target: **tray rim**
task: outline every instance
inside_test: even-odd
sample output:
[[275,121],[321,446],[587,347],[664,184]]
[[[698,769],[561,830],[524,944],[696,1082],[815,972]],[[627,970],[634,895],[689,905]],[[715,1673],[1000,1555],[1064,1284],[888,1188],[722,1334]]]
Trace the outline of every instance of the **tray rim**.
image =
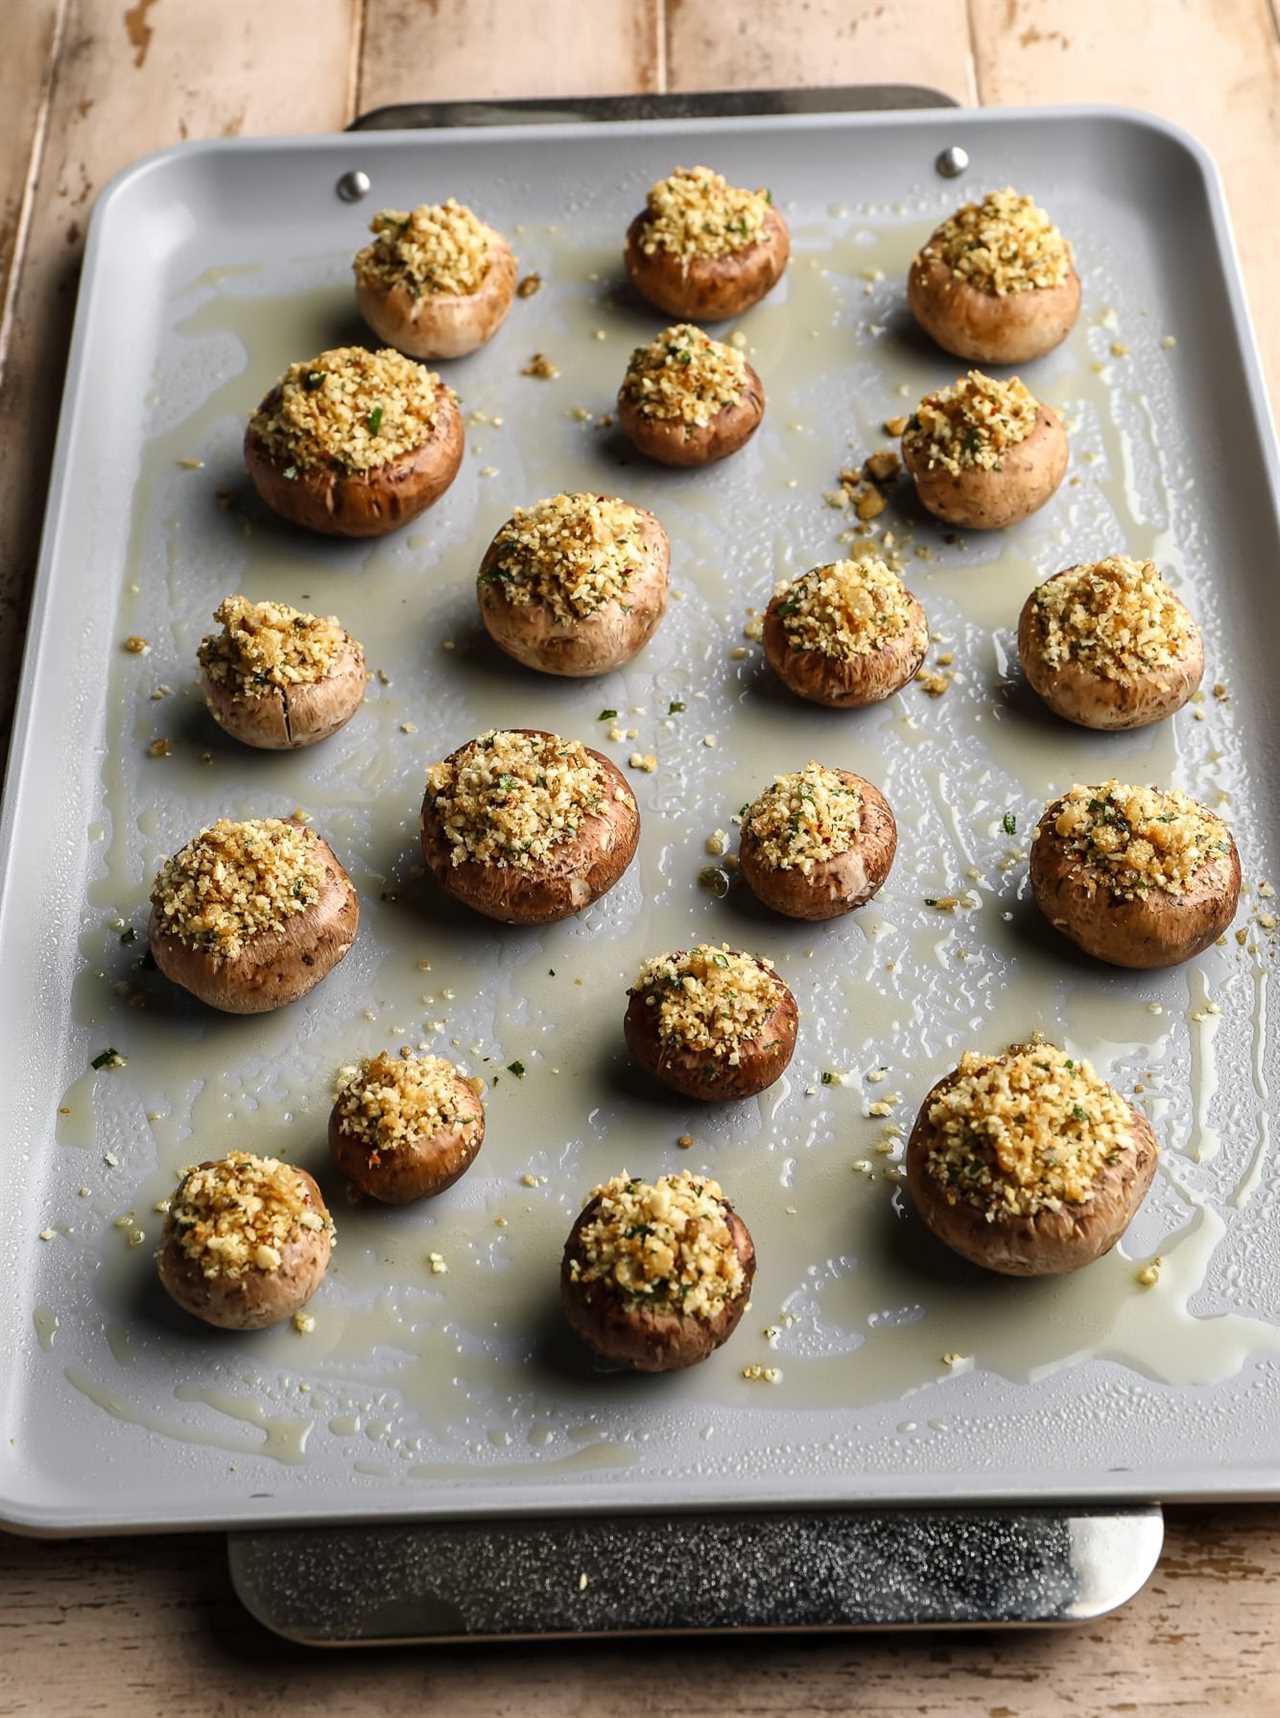
[[[179,1512],[139,1522],[135,1510],[99,1507],[90,1522],[79,1505],[37,1504],[0,1481],[0,1529],[34,1537],[344,1525],[394,1520],[549,1518],[583,1509],[639,1514],[810,1508],[912,1507],[1010,1504],[1071,1505],[1095,1502],[1260,1502],[1280,1498],[1280,1457],[1274,1468],[1248,1466],[1215,1475],[1176,1476],[1139,1468],[1099,1475],[1096,1483],[1022,1487],[993,1475],[970,1475],[951,1490],[944,1474],[932,1499],[860,1475],[856,1497],[835,1497],[831,1476],[752,1486],[733,1481],[686,1505],[637,1495],[646,1488],[660,1495],[663,1479],[523,1483],[506,1488],[500,1500],[465,1506],[456,1497],[468,1482],[456,1481],[432,1488],[437,1504],[408,1490],[371,1496],[363,1509],[324,1510],[299,1495],[255,1511],[250,1498],[216,1514]],[[6,941],[8,882],[17,864],[16,823],[31,768],[37,684],[47,638],[64,510],[70,505],[70,450],[88,386],[84,356],[104,249],[111,240],[117,206],[137,181],[194,159],[295,153],[348,158],[394,146],[430,147],[430,140],[529,141],[526,124],[193,139],[148,153],[119,171],[98,194],[90,216],[17,689],[0,814],[0,950]],[[648,137],[660,132],[843,129],[1007,126],[1036,121],[1119,124],[1164,139],[1182,154],[1200,181],[1226,287],[1226,308],[1244,372],[1252,433],[1260,447],[1272,512],[1280,524],[1280,447],[1221,174],[1210,152],[1190,131],[1173,121],[1125,104],[1071,103],[1044,106],[813,111],[787,114],[687,117],[539,124],[536,135],[550,143],[597,135]]]

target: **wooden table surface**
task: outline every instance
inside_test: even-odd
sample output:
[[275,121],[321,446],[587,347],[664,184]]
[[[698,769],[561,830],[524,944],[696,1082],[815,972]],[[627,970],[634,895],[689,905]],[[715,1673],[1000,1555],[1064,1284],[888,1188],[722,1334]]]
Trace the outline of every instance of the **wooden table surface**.
[[[1224,172],[1269,376],[1280,380],[1280,303],[1273,290],[1280,250],[1274,184],[1280,137],[1280,24],[1269,0],[305,0],[305,5],[228,0],[7,0],[0,60],[0,726],[7,727],[35,558],[86,216],[98,188],[141,153],[187,138],[340,129],[356,112],[395,100],[893,81],[932,84],[965,103],[1015,105],[1087,100],[1137,105],[1183,122],[1212,148]],[[204,1714],[345,1712],[552,1715],[619,1713],[640,1701],[655,1714],[923,1714],[930,1718],[1086,1713],[1277,1713],[1280,1701],[1280,1509],[1239,1507],[1171,1511],[1165,1557],[1146,1591],[1115,1617],[1071,1633],[690,1642],[643,1648],[644,1686],[636,1684],[637,1651],[620,1645],[425,1650],[309,1656],[274,1641],[242,1614],[229,1590],[216,1537],[45,1543],[0,1537],[0,1714],[150,1713],[174,1706]]]

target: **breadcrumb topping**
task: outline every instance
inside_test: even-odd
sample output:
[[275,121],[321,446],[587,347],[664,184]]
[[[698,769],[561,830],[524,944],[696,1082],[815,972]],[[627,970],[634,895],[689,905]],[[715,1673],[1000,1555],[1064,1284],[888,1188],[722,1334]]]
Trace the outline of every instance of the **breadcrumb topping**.
[[330,468],[346,474],[360,474],[391,463],[421,446],[432,432],[442,401],[453,396],[432,371],[388,347],[374,352],[356,346],[328,350],[311,359],[292,364],[250,419],[250,431],[264,442],[275,459],[283,465],[285,478],[307,469]]
[[224,599],[212,616],[223,626],[223,633],[204,637],[197,650],[198,661],[210,680],[248,694],[259,694],[269,687],[287,688],[299,684],[313,684],[325,678],[352,641],[335,616],[319,617],[276,602],[255,603],[238,594]]
[[674,421],[698,428],[706,427],[719,412],[740,402],[748,387],[747,364],[741,350],[712,339],[700,329],[687,323],[668,327],[649,344],[634,349],[620,391],[642,416]]
[[600,1201],[596,1215],[578,1231],[576,1243],[581,1255],[570,1257],[570,1275],[576,1283],[603,1282],[638,1301],[662,1304],[684,1314],[709,1318],[742,1293],[746,1279],[719,1184],[709,1178],[683,1173],[666,1174],[651,1184],[622,1173],[593,1190],[592,1198]]
[[1000,470],[1002,453],[1026,439],[1035,427],[1039,404],[1018,377],[999,381],[973,369],[957,382],[923,398],[903,435],[903,449],[924,455],[929,470],[939,466],[956,476],[964,469]]
[[417,297],[441,295],[472,295],[480,289],[490,269],[499,235],[468,208],[450,197],[442,204],[420,204],[411,211],[381,210],[369,224],[375,240],[357,254],[352,265],[361,284],[388,286],[402,281]]
[[838,659],[870,654],[896,639],[907,638],[920,649],[927,643],[927,628],[919,606],[896,573],[878,558],[848,559],[813,568],[792,582],[778,585],[774,599],[789,643],[795,650],[813,650]]
[[706,166],[677,167],[670,176],[652,185],[646,203],[649,218],[642,230],[639,243],[645,255],[653,255],[659,248],[685,260],[723,256],[743,249],[760,239],[771,199],[766,189],[750,190],[730,186],[724,177]]
[[[553,735],[499,729],[479,736],[454,756],[431,766],[427,773],[427,791],[432,809],[450,844],[452,865],[471,861],[532,871],[564,844],[577,838],[584,819],[601,814],[610,787],[602,769],[583,744]],[[609,840],[610,825],[601,820],[601,840]]]
[[862,795],[850,778],[812,760],[801,771],[779,775],[748,809],[742,828],[756,840],[760,857],[779,870],[795,869],[810,877],[816,865],[854,848],[861,830]]
[[1086,867],[1085,886],[1104,888],[1114,899],[1140,898],[1153,891],[1177,896],[1190,891],[1205,868],[1230,851],[1230,836],[1226,825],[1213,813],[1180,790],[1126,785],[1114,779],[1097,786],[1074,785],[1046,814],[1035,836],[1038,841],[1050,826]]
[[516,511],[496,536],[493,565],[481,577],[500,586],[507,600],[517,605],[542,604],[563,624],[586,618],[610,603],[625,603],[633,575],[646,563],[641,511],[618,498],[587,493],[561,494]]
[[685,1050],[702,1052],[738,1067],[743,1048],[761,1034],[770,1018],[786,996],[786,987],[773,971],[772,963],[722,945],[707,944],[650,959],[643,967],[629,994],[643,998],[645,1006],[656,1009],[659,1039]]
[[199,1264],[204,1277],[239,1278],[254,1269],[270,1274],[280,1270],[288,1246],[300,1242],[307,1233],[333,1232],[333,1222],[323,1202],[318,1203],[309,1183],[298,1170],[274,1158],[265,1158],[234,1150],[216,1163],[187,1170],[170,1203],[167,1223],[184,1255]]
[[1036,1041],[1014,1045],[997,1057],[967,1051],[960,1061],[957,1079],[930,1103],[927,1119],[938,1135],[927,1153],[928,1170],[953,1205],[963,1200],[984,1210],[988,1221],[1088,1203],[1101,1171],[1133,1147],[1134,1115],[1128,1103],[1097,1075],[1088,1061],[1073,1058],[1052,1044]]
[[1073,567],[1042,583],[1035,592],[1032,615],[1041,654],[1048,667],[1057,668],[1069,661],[1076,661],[1107,679],[1122,680],[1184,659],[1197,631],[1186,608],[1176,599],[1153,563],[1114,555],[1093,564]]
[[423,1142],[442,1131],[456,1127],[469,1136],[474,1134],[479,1123],[470,1091],[455,1065],[440,1056],[393,1056],[385,1051],[340,1071],[336,1106],[339,1132],[358,1138],[375,1163],[381,1154]]
[[217,960],[235,960],[254,936],[282,930],[291,917],[317,903],[327,878],[315,832],[294,822],[275,819],[236,821],[221,819],[201,831],[164,864],[153,885],[150,898],[160,917],[160,930],[192,948],[205,951]]
[[1031,197],[1009,188],[988,193],[980,203],[966,203],[934,232],[920,253],[922,258],[943,260],[957,276],[976,289],[999,296],[1059,286],[1068,279],[1072,265],[1072,249],[1048,215]]

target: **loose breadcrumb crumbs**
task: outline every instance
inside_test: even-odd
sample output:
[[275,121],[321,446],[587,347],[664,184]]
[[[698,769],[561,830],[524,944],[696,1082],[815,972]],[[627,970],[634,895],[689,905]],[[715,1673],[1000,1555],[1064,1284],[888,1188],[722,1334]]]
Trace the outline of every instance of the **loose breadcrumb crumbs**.
[[353,266],[360,284],[387,287],[401,282],[417,297],[441,295],[470,296],[479,290],[490,270],[498,235],[467,207],[450,198],[442,204],[422,204],[410,211],[382,210],[369,223],[375,240],[356,255]]
[[1039,408],[1037,400],[1017,377],[999,381],[973,369],[955,383],[923,398],[902,436],[904,451],[922,456],[929,470],[939,466],[955,476],[965,469],[1000,470],[1003,452],[1027,439],[1035,427]]
[[1139,898],[1153,891],[1177,896],[1190,891],[1205,868],[1231,851],[1228,827],[1213,813],[1180,790],[1127,785],[1113,779],[1096,786],[1076,785],[1048,811],[1035,836],[1040,841],[1050,827],[1080,861],[1083,885],[1091,892],[1102,887],[1115,899]]
[[690,168],[677,167],[671,175],[651,186],[646,204],[648,218],[641,232],[640,247],[649,256],[661,249],[685,261],[729,255],[756,243],[762,234],[771,198],[765,189],[753,191],[731,186],[722,176],[704,165]]
[[579,1230],[569,1268],[572,1280],[583,1285],[601,1281],[641,1304],[660,1304],[683,1314],[710,1318],[743,1292],[745,1276],[720,1186],[713,1179],[681,1172],[666,1174],[651,1184],[621,1173],[593,1190],[592,1199],[599,1202],[592,1219]]
[[748,387],[747,363],[739,349],[714,340],[690,323],[668,327],[649,344],[634,349],[623,380],[621,394],[645,417],[674,421],[693,427],[706,427],[719,412],[740,403]]
[[542,604],[563,624],[586,618],[611,603],[625,603],[634,575],[646,562],[641,512],[621,499],[589,493],[559,494],[517,510],[496,536],[491,566],[481,578],[500,587],[507,600],[516,605]]
[[814,568],[790,583],[782,582],[775,590],[774,601],[789,643],[795,650],[814,650],[831,657],[846,658],[867,655],[901,638],[922,650],[927,642],[927,631],[922,612],[900,578],[878,557],[860,560],[843,560]]
[[279,819],[236,821],[221,819],[204,829],[165,863],[156,879],[150,897],[163,932],[222,961],[236,959],[252,936],[282,929],[291,917],[317,903],[326,880],[326,870],[314,831]]
[[[534,868],[558,847],[576,838],[585,818],[600,817],[610,787],[598,762],[581,743],[543,734],[498,729],[480,736],[452,757],[428,768],[426,794],[450,844],[452,865],[472,861],[527,870]],[[608,841],[609,824],[600,822],[600,839]]]
[[146,638],[139,635],[130,635],[124,639],[124,648],[127,653],[137,655],[144,655],[150,653],[152,646]]
[[1010,188],[988,193],[981,203],[965,204],[936,230],[921,251],[922,259],[941,259],[958,277],[977,290],[999,296],[1059,286],[1069,278],[1072,265],[1072,249],[1049,217],[1031,198]]
[[1088,1203],[1102,1169],[1117,1162],[1133,1145],[1134,1114],[1125,1100],[1096,1074],[1088,1061],[1073,1058],[1052,1044],[1038,1041],[1014,1045],[997,1057],[967,1051],[959,1063],[958,1078],[929,1104],[928,1121],[935,1134],[927,1155],[928,1170],[951,1205],[964,1201],[983,1210],[988,1220]]
[[743,821],[743,832],[755,840],[759,857],[778,870],[796,869],[807,878],[817,865],[849,851],[856,843],[860,833],[863,802],[860,791],[846,775],[811,760],[801,771],[779,775],[748,809]]
[[552,380],[559,377],[560,371],[557,365],[544,353],[536,352],[522,369],[520,374],[538,379]]
[[274,601],[255,603],[238,594],[224,598],[212,617],[222,625],[222,633],[204,637],[197,650],[198,661],[211,681],[231,686],[241,694],[257,695],[270,687],[285,688],[300,684],[314,684],[327,676],[352,640],[334,616],[319,617]]
[[481,1121],[458,1069],[446,1059],[435,1055],[394,1056],[384,1051],[339,1071],[335,1111],[339,1133],[358,1140],[375,1164],[383,1154],[424,1143],[445,1130],[456,1128],[467,1138],[473,1137]]
[[269,1274],[280,1270],[287,1248],[308,1233],[333,1232],[332,1220],[322,1203],[317,1205],[309,1185],[298,1170],[278,1160],[233,1150],[218,1162],[187,1170],[172,1199],[167,1224],[184,1255],[199,1265],[204,1276],[238,1278],[253,1268]]
[[520,280],[516,290],[516,296],[522,299],[526,299],[534,295],[542,288],[542,277],[536,272],[532,272]]
[[644,1005],[656,1011],[658,1039],[686,1051],[701,1052],[737,1067],[744,1047],[759,1038],[786,995],[786,987],[772,969],[772,963],[722,945],[703,945],[650,959],[643,967],[629,994],[643,998]]
[[1093,564],[1071,568],[1041,584],[1034,594],[1032,618],[1041,655],[1048,666],[1055,669],[1074,659],[1105,678],[1121,679],[1176,662],[1185,657],[1197,631],[1185,607],[1176,599],[1153,563],[1114,555]]
[[308,469],[332,469],[346,475],[359,475],[392,463],[422,446],[433,431],[442,402],[453,397],[438,376],[422,365],[387,347],[375,352],[360,347],[342,347],[292,365],[250,419],[249,432],[263,442],[288,478]]

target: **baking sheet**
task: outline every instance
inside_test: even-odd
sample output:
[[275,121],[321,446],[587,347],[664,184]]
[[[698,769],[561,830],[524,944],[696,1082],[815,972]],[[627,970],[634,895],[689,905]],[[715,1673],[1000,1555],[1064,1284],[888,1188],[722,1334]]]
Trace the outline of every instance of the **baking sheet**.
[[[1274,449],[1215,176],[1195,145],[1156,122],[1110,111],[814,117],[202,144],[142,163],[105,195],[91,231],[5,816],[0,984],[10,1196],[0,1220],[0,1330],[12,1362],[0,1391],[0,1516],[44,1531],[711,1504],[1274,1493],[1279,1329],[1269,988],[1275,950],[1257,883],[1277,874],[1276,691],[1266,627],[1277,548]],[[959,368],[915,334],[902,306],[906,259],[955,201],[1010,181],[1041,196],[1077,243],[1087,295],[1080,328],[1027,378],[1069,421],[1072,473],[1050,508],[1001,537],[946,540],[901,492],[880,522],[927,609],[950,688],[843,715],[798,704],[772,683],[746,628],[778,579],[839,555],[852,518],[828,503],[839,468],[886,444],[879,426]],[[287,361],[360,335],[348,269],[372,211],[449,194],[475,204],[545,281],[483,353],[445,367],[470,423],[463,473],[430,515],[373,546],[307,539],[265,514],[240,473],[242,420]],[[1121,1250],[1065,1282],[986,1281],[927,1242],[904,1201],[886,1121],[908,1127],[922,1094],[968,1045],[995,1049],[1034,1026],[1078,1049],[1149,1107],[1166,1151],[1156,1185]],[[602,425],[631,346],[662,324],[620,284],[619,238],[649,183],[677,162],[708,159],[736,182],[769,184],[792,225],[795,258],[781,289],[739,322],[770,402],[763,429],[741,456],[700,475],[645,467]],[[491,724],[543,725],[660,766],[633,776],[643,819],[641,855],[618,888],[577,922],[526,932],[460,916],[420,877],[415,826],[425,763]],[[1244,934],[1178,972],[1130,975],[1092,967],[1042,930],[1026,898],[1024,840],[1053,792],[1107,774],[1175,783],[1226,809],[1245,859]],[[155,865],[213,816],[276,815],[305,808],[351,869],[365,912],[356,950],[310,999],[273,1017],[222,1019],[138,967]],[[693,1373],[658,1379],[594,1377],[561,1329],[554,1301],[562,1237],[593,1184],[624,1165],[638,1174],[701,1166],[720,1178],[751,1226],[761,1257],[752,1306],[733,1342]],[[655,510],[671,532],[676,602],[641,658],[597,683],[561,683],[523,672],[490,649],[475,619],[473,579],[483,546],[514,505],[575,486],[615,490]],[[1016,615],[1030,585],[1063,565],[1117,550],[1156,559],[1199,616],[1207,639],[1206,700],[1153,730],[1113,737],[1065,729],[1027,698],[1012,663]],[[239,1145],[315,1168],[331,1196],[340,1240],[308,1334],[207,1332],[169,1306],[151,1278],[161,1199],[186,1163]],[[713,936],[772,956],[799,996],[801,1045],[784,1081],[745,1105],[695,1110],[636,1081],[621,1049],[625,986],[648,953]],[[899,819],[899,859],[876,903],[826,927],[786,923],[699,885],[707,839],[775,773],[815,757],[859,770],[883,787]],[[277,757],[243,751],[211,726],[191,681],[194,646],[231,589],[341,615],[381,671],[357,720],[317,751]],[[488,1139],[474,1170],[442,1200],[403,1212],[352,1206],[327,1171],[323,1137],[334,1070],[357,1055],[406,1042],[449,1053],[490,1080]],[[960,184],[933,175],[936,152],[960,139],[974,160]],[[352,165],[374,181],[367,204],[343,206],[333,184]],[[537,349],[561,367],[554,383],[519,374]],[[93,1073],[90,1058],[111,1045],[128,1065]],[[1156,1289],[1135,1280],[1155,1253],[1165,1260]],[[774,1385],[741,1377],[752,1362],[781,1371]],[[953,893],[969,904],[942,915],[925,900]],[[608,742],[606,708],[636,737]]]

